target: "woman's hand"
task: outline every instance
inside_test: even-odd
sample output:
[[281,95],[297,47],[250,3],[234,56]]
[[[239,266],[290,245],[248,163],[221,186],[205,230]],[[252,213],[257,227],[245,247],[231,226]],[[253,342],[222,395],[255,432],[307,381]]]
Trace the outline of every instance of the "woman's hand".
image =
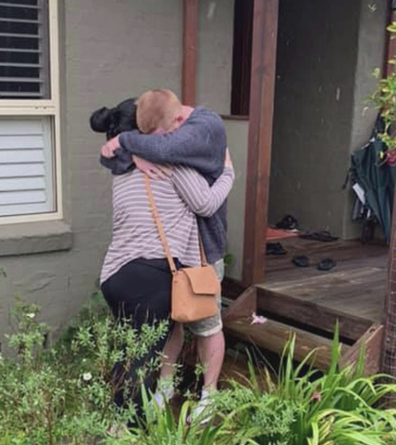
[[102,156],[106,158],[112,158],[116,155],[114,155],[114,151],[120,148],[119,138],[117,135],[116,137],[109,140],[106,144],[102,146],[101,153]]
[[227,167],[233,170],[235,170],[234,169],[232,161],[228,147],[226,151],[225,163],[225,167]]
[[166,179],[172,175],[172,169],[169,167],[152,163],[148,161],[137,156],[133,155],[132,159],[138,169],[145,174],[151,179]]

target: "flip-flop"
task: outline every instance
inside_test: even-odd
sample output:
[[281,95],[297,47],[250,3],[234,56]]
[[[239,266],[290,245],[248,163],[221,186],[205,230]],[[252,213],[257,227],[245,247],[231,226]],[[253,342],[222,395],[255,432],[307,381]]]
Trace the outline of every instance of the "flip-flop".
[[281,229],[293,230],[298,228],[298,221],[291,215],[286,215],[282,220],[277,223],[276,224],[276,228]]
[[308,267],[309,265],[309,259],[307,256],[303,255],[301,256],[297,256],[292,259],[293,264],[297,266],[298,267]]
[[266,254],[269,255],[283,255],[287,254],[287,252],[279,242],[277,243],[267,243],[266,246]]
[[317,268],[318,270],[323,271],[328,271],[332,269],[336,266],[336,262],[332,259],[330,258],[325,258],[327,259],[323,259],[318,263]]
[[339,238],[335,236],[331,235],[329,231],[322,231],[318,232],[308,232],[304,234],[298,235],[303,239],[314,240],[318,241],[327,242],[333,242],[338,240]]

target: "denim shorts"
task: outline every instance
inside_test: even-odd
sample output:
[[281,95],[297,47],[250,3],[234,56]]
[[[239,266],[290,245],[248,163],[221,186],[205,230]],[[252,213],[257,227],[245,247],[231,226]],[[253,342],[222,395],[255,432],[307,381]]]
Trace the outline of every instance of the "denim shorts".
[[[185,323],[184,326],[193,334],[197,336],[208,337],[213,335],[221,331],[223,327],[221,316],[221,292],[216,297],[217,302],[218,306],[218,312],[214,315],[210,317],[194,322],[189,323]],[[215,270],[220,282],[224,279],[224,260],[222,259],[211,265]]]

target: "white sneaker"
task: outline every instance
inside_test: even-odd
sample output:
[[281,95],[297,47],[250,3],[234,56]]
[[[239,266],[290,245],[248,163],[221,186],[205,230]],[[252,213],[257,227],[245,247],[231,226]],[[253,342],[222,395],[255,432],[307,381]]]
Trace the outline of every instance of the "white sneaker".
[[127,425],[122,423],[120,424],[115,424],[110,427],[108,431],[108,433],[112,438],[117,439],[122,439],[129,433]]
[[153,397],[153,398],[150,402],[150,406],[154,401],[161,410],[164,409],[166,404],[170,402],[170,400],[175,396],[175,391],[173,383],[173,379],[169,379],[165,378],[158,381],[157,390]]
[[212,413],[210,401],[210,392],[206,390],[203,390],[201,396],[200,400],[193,410],[190,416],[188,418],[186,422],[191,423],[199,419],[200,424],[203,425],[207,424],[212,418]]
[[152,403],[154,403],[162,410],[165,408],[166,404],[170,402],[174,395],[174,393],[170,393],[164,394],[165,393],[156,392],[153,397],[154,398],[150,401],[150,405],[152,405]]

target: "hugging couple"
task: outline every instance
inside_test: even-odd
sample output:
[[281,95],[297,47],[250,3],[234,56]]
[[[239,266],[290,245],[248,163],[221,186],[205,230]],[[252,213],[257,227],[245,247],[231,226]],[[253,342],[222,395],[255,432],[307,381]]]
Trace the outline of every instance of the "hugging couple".
[[[171,307],[172,275],[149,201],[145,176],[148,177],[155,203],[174,261],[179,268],[201,266],[200,239],[209,264],[215,269],[219,280],[223,280],[226,239],[226,200],[234,180],[234,171],[228,151],[223,122],[217,114],[203,107],[193,108],[182,104],[173,92],[165,89],[148,90],[137,99],[127,99],[112,109],[102,108],[92,114],[90,124],[94,131],[105,132],[108,140],[101,150],[101,163],[113,173],[113,236],[103,264],[100,281],[103,294],[115,317],[131,319],[133,326],[138,332],[144,323],[152,324],[170,319],[168,336],[157,343],[145,357],[125,372],[122,362],[114,368],[114,379],[121,375],[130,382],[137,378],[137,369],[145,362],[161,354],[162,365],[158,383],[149,372],[144,383],[148,390],[155,392],[153,402],[162,407],[174,396],[173,374],[184,340],[184,329],[188,329],[197,339],[199,359],[204,368],[204,384],[199,402],[193,415],[199,415],[204,411],[210,411],[210,392],[216,390],[225,352],[224,336],[222,330],[220,294],[216,296],[218,309],[214,316],[184,324],[170,321]],[[116,405],[122,406],[130,396],[124,386],[115,396]],[[133,398],[139,414],[141,407],[141,394],[134,394]]]

